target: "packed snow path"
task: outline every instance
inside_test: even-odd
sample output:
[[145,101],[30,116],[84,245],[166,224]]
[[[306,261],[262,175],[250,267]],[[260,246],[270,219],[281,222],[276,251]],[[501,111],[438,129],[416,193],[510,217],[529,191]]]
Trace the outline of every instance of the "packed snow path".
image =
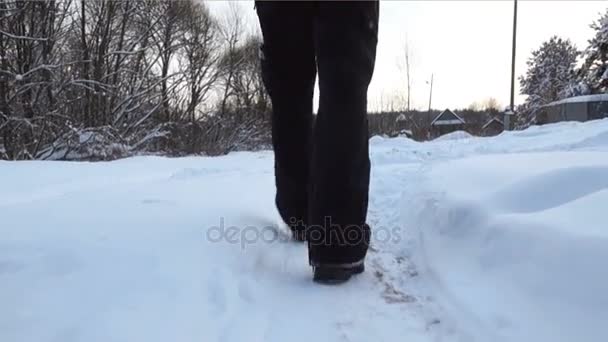
[[605,215],[608,203],[608,121],[564,123],[504,134],[494,138],[464,138],[460,133],[425,144],[403,139],[372,138],[372,177],[369,218],[374,234],[366,272],[341,287],[313,285],[304,245],[287,241],[274,233],[278,222],[273,204],[272,152],[238,153],[216,158],[170,158],[140,157],[106,163],[0,162],[0,342],[69,341],[471,341],[608,341],[608,276],[604,270],[608,255],[608,232]]

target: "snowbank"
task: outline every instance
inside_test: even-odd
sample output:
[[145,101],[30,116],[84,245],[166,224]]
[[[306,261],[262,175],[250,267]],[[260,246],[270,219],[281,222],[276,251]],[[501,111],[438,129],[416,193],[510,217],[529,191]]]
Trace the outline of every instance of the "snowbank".
[[173,158],[141,157],[99,163],[0,162],[0,341],[38,342],[55,341],[182,341],[405,341],[428,342],[511,341],[515,342],[608,341],[608,334],[603,326],[608,320],[608,277],[604,271],[608,253],[608,232],[604,213],[608,199],[608,120],[592,122],[554,124],[488,138],[451,140],[420,143],[404,138],[372,138],[370,158],[373,164],[368,218],[374,232],[365,272],[342,287],[313,286],[305,245],[292,243],[273,235],[279,231],[274,204],[273,156],[271,152],[239,152],[220,157]]
[[446,141],[457,140],[468,139],[473,137],[470,133],[463,131],[456,131],[449,133],[438,137],[438,138],[434,139],[434,141]]
[[426,264],[428,273],[435,280],[439,294],[453,316],[460,317],[461,325],[476,333],[480,341],[605,341],[608,335],[605,325],[608,319],[608,274],[603,271],[608,255],[608,231],[606,227],[605,212],[608,194],[608,152],[553,152],[479,156],[434,164],[425,181],[412,193],[403,214],[405,227],[416,227],[419,235],[418,259],[421,264]]

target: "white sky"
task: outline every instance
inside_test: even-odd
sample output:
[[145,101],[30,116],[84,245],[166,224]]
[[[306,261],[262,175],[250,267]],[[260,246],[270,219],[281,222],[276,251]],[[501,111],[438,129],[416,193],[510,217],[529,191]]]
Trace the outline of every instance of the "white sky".
[[[405,77],[398,67],[398,59],[403,56],[403,48],[406,37],[410,44],[412,79],[412,108],[428,109],[429,91],[428,81],[434,73],[433,108],[465,108],[475,101],[480,102],[490,97],[496,98],[503,107],[509,103],[510,85],[512,25],[513,1],[501,1],[381,1],[380,8],[379,38],[375,73],[368,93],[370,110],[376,109],[400,92],[405,92]],[[589,25],[594,21],[608,8],[608,1],[520,1],[518,5],[518,31],[516,77],[525,73],[525,63],[533,50],[538,48],[543,41],[555,35],[570,39],[581,49],[586,47],[587,40],[593,36]],[[257,29],[258,24],[252,1],[241,1],[240,5],[251,29]],[[223,1],[212,1],[208,3],[215,14],[223,11],[228,4]],[[523,97],[518,95],[515,103],[522,103]]]

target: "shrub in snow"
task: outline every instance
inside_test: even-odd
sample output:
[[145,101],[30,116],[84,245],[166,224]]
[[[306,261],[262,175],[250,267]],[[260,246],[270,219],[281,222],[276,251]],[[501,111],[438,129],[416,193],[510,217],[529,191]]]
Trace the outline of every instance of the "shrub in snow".
[[86,129],[73,128],[64,135],[45,150],[42,157],[45,159],[60,160],[90,160],[88,161],[112,160],[125,157],[131,155],[131,150],[128,145],[116,131],[114,128],[107,126],[96,128],[84,128]]
[[126,143],[114,128],[106,126],[103,127],[86,129],[75,134],[72,139],[79,141],[68,157],[68,159],[105,160],[112,160],[125,157],[130,155],[130,149]]
[[164,155],[179,156],[191,154],[222,155],[232,151],[268,149],[271,147],[270,124],[267,119],[259,115],[245,115],[240,118],[234,113],[227,112],[223,114],[217,114],[198,121],[172,122],[164,123],[152,128],[141,130],[142,133],[133,134],[127,138],[134,151],[149,153],[159,153]]

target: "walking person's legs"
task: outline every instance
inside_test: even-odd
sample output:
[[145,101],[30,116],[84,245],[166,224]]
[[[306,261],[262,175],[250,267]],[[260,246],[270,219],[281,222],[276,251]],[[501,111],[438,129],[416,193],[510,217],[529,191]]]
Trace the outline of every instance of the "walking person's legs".
[[316,5],[312,2],[257,1],[256,6],[264,41],[262,48],[262,70],[265,86],[270,95],[273,109],[272,118],[272,141],[275,155],[276,205],[283,220],[290,225],[296,239],[303,241],[308,218],[308,195],[312,125],[314,83],[316,74],[313,35],[313,16]]
[[[283,220],[292,226],[297,238],[304,239],[304,228],[308,229],[306,236],[309,242],[309,260],[315,271],[315,280],[325,282],[338,282],[348,280],[352,274],[363,271],[363,263],[370,241],[370,230],[366,223],[370,169],[368,150],[367,89],[373,73],[377,40],[378,2],[261,2],[256,2],[264,40],[262,64],[263,78],[273,104],[272,127],[273,145],[275,154],[276,204]],[[312,99],[317,68],[319,72],[320,99],[319,108],[313,134],[312,125]]]
[[370,170],[368,147],[367,91],[374,69],[378,24],[378,1],[333,2],[319,2],[315,25],[315,42],[320,92],[319,108],[313,135],[313,147],[309,204],[309,223],[313,229],[309,234],[309,251],[310,263],[315,269],[315,279],[319,281],[338,282],[346,280],[353,274],[363,270],[363,263],[369,244],[370,230],[366,223]]

